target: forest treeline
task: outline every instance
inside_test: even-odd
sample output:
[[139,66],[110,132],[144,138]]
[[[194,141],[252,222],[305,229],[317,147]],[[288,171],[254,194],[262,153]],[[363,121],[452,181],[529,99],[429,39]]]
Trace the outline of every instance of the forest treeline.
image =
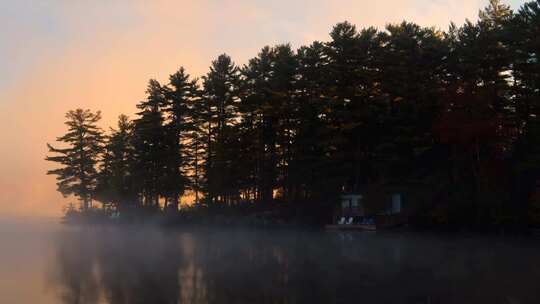
[[225,54],[212,61],[208,74],[196,79],[181,68],[164,84],[152,79],[148,83],[146,99],[137,104],[138,111],[132,121],[122,114],[116,127],[105,133],[97,126],[101,113],[79,109],[67,112],[68,133],[57,139],[65,148],[49,146],[50,154],[46,159],[61,165],[47,173],[57,175],[59,192],[80,198],[82,209],[87,210],[93,199],[118,209],[140,207],[177,209],[181,198],[189,194],[200,205],[268,204],[275,202],[295,204],[336,201],[340,193],[360,191],[373,184],[416,182],[428,185],[439,204],[426,212],[442,214],[447,218],[465,217],[472,220],[531,219],[540,216],[540,200],[535,194],[540,164],[540,61],[540,0],[527,2],[516,13],[498,0],[493,0],[479,14],[479,20],[458,26],[452,23],[446,32],[408,22],[387,25],[383,31],[372,27],[359,29],[347,21],[333,26],[328,42],[315,42],[295,50],[288,44],[265,47],[245,65],[239,66]]

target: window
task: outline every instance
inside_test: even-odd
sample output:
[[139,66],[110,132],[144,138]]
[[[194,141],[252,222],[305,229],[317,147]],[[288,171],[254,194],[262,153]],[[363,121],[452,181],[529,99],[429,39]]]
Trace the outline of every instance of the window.
[[393,194],[392,197],[392,205],[391,212],[392,214],[396,214],[401,213],[401,195],[399,194]]

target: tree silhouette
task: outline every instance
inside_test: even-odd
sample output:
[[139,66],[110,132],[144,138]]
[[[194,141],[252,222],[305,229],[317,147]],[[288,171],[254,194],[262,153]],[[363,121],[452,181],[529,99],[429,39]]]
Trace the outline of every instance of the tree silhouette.
[[82,210],[87,211],[90,206],[97,179],[97,165],[102,148],[103,137],[101,129],[96,124],[101,118],[100,112],[93,113],[89,110],[78,109],[67,112],[66,117],[67,121],[65,123],[68,127],[68,132],[64,135],[56,139],[59,142],[68,146],[64,148],[56,148],[48,143],[49,152],[55,155],[45,157],[47,161],[55,162],[61,165],[61,168],[50,170],[46,174],[56,175],[58,190],[65,196],[73,194],[79,198],[82,204]]
[[233,149],[236,145],[231,141],[235,139],[232,131],[234,126],[237,122],[237,111],[239,78],[238,69],[229,56],[223,54],[213,61],[208,74],[203,77],[203,94],[202,101],[206,109],[205,114],[206,133],[207,137],[206,148],[206,161],[205,166],[207,201],[211,203],[228,203],[236,196],[234,183],[235,179],[231,176],[233,169],[230,161],[234,156]]
[[132,140],[133,132],[133,124],[126,115],[119,115],[117,129],[111,128],[111,134],[107,137],[102,157],[96,190],[96,197],[100,202],[113,204],[117,209],[125,209],[131,207],[137,202],[137,198],[134,194],[133,183],[133,158],[134,152]]
[[[540,170],[539,39],[540,1],[530,1],[514,12],[499,0],[491,0],[475,22],[467,21],[461,26],[452,24],[446,32],[405,21],[387,25],[382,31],[372,27],[361,29],[348,22],[337,23],[330,31],[329,40],[294,49],[288,44],[266,46],[243,66],[237,66],[229,55],[221,55],[211,63],[210,69],[201,79],[193,78],[182,68],[170,76],[166,85],[150,79],[146,99],[136,106],[139,110],[133,122],[122,116],[117,130],[112,130],[101,155],[101,133],[95,125],[100,116],[79,110],[70,112],[70,133],[58,140],[71,144],[71,149],[49,149],[61,155],[47,158],[65,166],[49,172],[58,176],[61,193],[78,195],[86,207],[92,194],[105,204],[142,206],[178,208],[181,197],[192,192],[199,204],[230,206],[242,203],[256,204],[268,209],[281,203],[290,206],[312,203],[324,214],[341,193],[383,189],[385,185],[425,185],[431,197],[422,208],[423,216],[431,217],[435,209],[442,209],[447,221],[498,222],[504,212],[525,219],[524,207],[534,194]],[[77,137],[76,123],[85,125],[84,136]],[[72,169],[77,161],[84,164],[79,172]],[[83,153],[75,149],[83,145]]]
[[136,184],[143,205],[151,207],[159,207],[159,198],[164,192],[164,186],[163,181],[166,165],[166,133],[164,125],[164,115],[163,110],[166,105],[166,98],[162,87],[157,80],[150,80],[148,86],[147,93],[148,95],[147,100],[140,102],[136,107],[142,111],[137,113],[138,118],[134,120],[134,134],[133,138],[134,152],[134,165]]
[[198,89],[196,80],[192,80],[182,67],[176,73],[170,76],[170,84],[164,88],[167,101],[163,110],[167,115],[168,120],[165,126],[166,130],[167,151],[166,156],[167,160],[165,178],[166,196],[171,206],[178,208],[180,198],[189,185],[188,175],[187,171],[189,165],[190,151],[187,146],[188,136],[195,128],[193,119],[191,119],[191,109],[193,101],[198,97]]

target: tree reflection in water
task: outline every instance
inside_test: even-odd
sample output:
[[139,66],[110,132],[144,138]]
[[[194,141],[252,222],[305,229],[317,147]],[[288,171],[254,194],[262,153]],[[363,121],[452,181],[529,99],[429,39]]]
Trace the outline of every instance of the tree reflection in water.
[[539,249],[535,242],[514,240],[437,238],[410,234],[394,234],[299,232],[275,232],[232,230],[221,231],[207,230],[184,232],[132,227],[73,227],[62,232],[56,240],[55,270],[51,274],[51,281],[57,285],[62,301],[68,303],[303,303],[502,303],[516,300],[520,303],[538,303],[536,284],[540,278],[540,265],[537,260]]

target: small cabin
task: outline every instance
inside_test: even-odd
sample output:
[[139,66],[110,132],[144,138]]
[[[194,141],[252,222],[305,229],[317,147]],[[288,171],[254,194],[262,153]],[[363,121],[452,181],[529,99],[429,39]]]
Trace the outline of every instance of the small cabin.
[[373,223],[380,223],[384,225],[394,225],[403,221],[403,194],[393,189],[385,189],[381,191],[373,191],[373,189],[366,189],[365,193],[354,193],[344,194],[340,196],[340,204],[336,206],[334,216],[334,223],[339,225],[340,223],[353,224],[362,224],[366,222]]
[[402,193],[391,193],[383,196],[383,198],[378,198],[376,203],[372,197],[371,202],[368,201],[366,196],[362,194],[346,194],[341,196],[340,200],[339,213],[345,216],[363,216],[379,214],[380,215],[396,215],[402,213]]
[[359,194],[348,194],[341,196],[341,208],[340,212],[342,215],[353,216],[365,216],[365,209],[363,199],[363,195]]

